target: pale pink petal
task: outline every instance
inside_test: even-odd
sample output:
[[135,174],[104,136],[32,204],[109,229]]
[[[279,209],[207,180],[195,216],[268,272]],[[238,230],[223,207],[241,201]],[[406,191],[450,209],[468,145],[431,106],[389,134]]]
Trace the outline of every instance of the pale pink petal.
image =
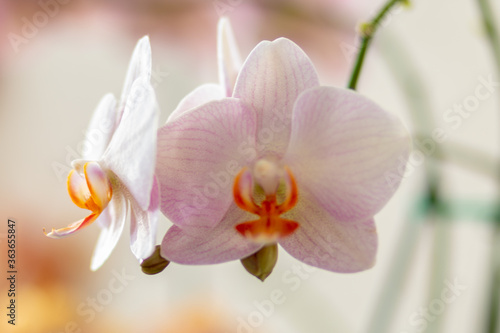
[[304,52],[290,40],[284,38],[280,38],[272,42],[264,41],[257,45],[246,60],[238,77],[233,95],[254,108],[257,114],[257,139],[260,156],[273,155],[282,156],[286,150],[289,141],[293,106],[298,95],[305,90],[319,85],[318,78],[312,63]]
[[161,199],[161,210],[173,223],[181,226],[192,225],[203,225],[214,226],[221,220],[232,201],[232,187],[235,175],[255,156],[254,140],[255,136],[255,115],[235,99],[223,99],[225,100],[211,102],[193,110],[182,116],[164,125],[158,132],[158,158],[156,174],[160,185]]
[[254,253],[260,249],[263,245],[249,241],[238,233],[235,228],[236,224],[255,218],[255,215],[250,214],[240,209],[233,204],[229,209],[227,215],[220,224],[213,228],[190,228],[185,230],[175,226],[171,227],[166,234],[161,245],[161,252],[163,257],[171,261],[182,264],[195,265],[214,264],[237,260],[248,256]]
[[296,207],[291,211],[282,216],[300,223],[299,228],[290,236],[279,240],[279,244],[290,254],[297,259],[309,265],[335,272],[348,273],[362,271],[374,266],[377,249],[377,235],[373,219],[369,219],[358,222],[353,221],[347,222],[339,222],[320,205],[316,203],[312,195],[303,192]]
[[52,228],[52,230],[48,233],[43,229],[44,234],[48,237],[58,239],[68,236],[76,232],[93,223],[99,215],[98,213],[92,213],[85,218],[71,224],[69,226],[58,229]]
[[226,18],[221,18],[218,23],[217,44],[217,55],[218,61],[219,81],[227,98],[228,97],[232,96],[233,91],[236,80],[237,77],[242,65],[242,61],[233,33],[229,20]]
[[151,194],[150,207],[145,211],[141,209],[134,199],[130,200],[131,208],[131,228],[130,232],[131,240],[131,249],[137,259],[142,260],[147,258],[151,255],[155,248],[156,238],[156,232],[159,209],[159,191],[156,179],[155,177]]
[[157,128],[159,112],[153,88],[148,81],[136,80],[131,90],[129,101],[126,105],[122,119],[112,138],[108,148],[103,157],[104,164],[116,174],[127,188],[143,210],[148,210],[151,190],[152,189],[156,155]]
[[168,122],[178,117],[188,111],[192,109],[208,102],[221,99],[226,97],[223,90],[221,86],[217,84],[205,84],[198,87],[183,98],[177,107],[170,115],[167,121]]
[[111,185],[107,176],[104,171],[97,162],[89,162],[85,164],[84,169],[87,185],[91,195],[94,202],[100,209],[104,209],[107,205],[112,196],[112,192]]
[[317,87],[306,92],[298,98],[294,114],[291,139],[285,161],[296,177],[299,190],[306,189],[312,193],[318,202],[339,221],[359,221],[369,219],[383,207],[395,191],[401,177],[396,180],[387,177],[403,174],[411,144],[408,133],[397,118],[387,113],[374,103],[360,94],[347,90],[330,87]]
[[127,201],[123,193],[120,189],[115,187],[112,199],[105,210],[100,215],[97,221],[101,229],[102,229],[91,260],[91,270],[94,271],[101,267],[102,265],[108,258],[115,247],[122,233],[127,216],[127,209],[128,211]]
[[100,159],[109,143],[109,142],[114,131],[117,120],[116,105],[116,100],[112,94],[107,94],[100,101],[92,117],[88,128],[85,135],[84,148],[82,155],[83,155],[83,159],[90,160],[96,160]]
[[119,120],[124,109],[135,81],[140,79],[146,82],[150,82],[152,66],[150,41],[148,36],[145,36],[139,40],[133,52],[128,68],[124,84],[120,101],[119,114],[118,120]]

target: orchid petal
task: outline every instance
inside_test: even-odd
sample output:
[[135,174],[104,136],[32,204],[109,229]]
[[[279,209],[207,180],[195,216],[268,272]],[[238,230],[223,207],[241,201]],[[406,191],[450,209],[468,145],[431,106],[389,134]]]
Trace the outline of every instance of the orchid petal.
[[150,195],[153,184],[156,154],[156,136],[159,112],[154,91],[149,81],[136,80],[131,90],[129,101],[126,105],[122,119],[112,138],[108,148],[103,157],[104,164],[114,172],[139,204],[142,210],[147,210],[149,206]]
[[88,207],[87,201],[92,197],[90,192],[85,178],[80,175],[77,171],[71,170],[68,176],[67,183],[68,192],[71,199],[75,205],[81,208],[86,209],[92,210],[93,207]]
[[99,160],[108,145],[115,128],[117,122],[116,115],[116,98],[111,94],[107,94],[100,101],[92,117],[88,128],[85,135],[85,148],[82,155],[84,160]]
[[182,229],[174,225],[167,232],[161,244],[161,252],[163,257],[171,261],[183,264],[194,265],[213,264],[226,262],[246,257],[254,253],[260,249],[263,245],[249,241],[238,233],[234,226],[239,222],[253,218],[253,215],[238,208],[233,204],[229,209],[227,215],[220,224],[213,228],[192,228]]
[[326,210],[318,204],[313,196],[303,192],[296,207],[284,216],[298,222],[300,226],[293,234],[279,240],[279,244],[290,254],[297,259],[309,265],[335,272],[345,273],[362,271],[374,266],[377,247],[377,235],[373,219],[369,219],[358,222],[339,222]]
[[[142,81],[149,82],[150,80],[152,68],[151,49],[149,37],[145,36],[139,40],[134,49],[128,68],[122,91],[120,102],[119,113],[123,112],[130,95],[135,81],[139,79]],[[118,119],[120,119],[121,115],[120,113]]]
[[155,249],[156,237],[156,231],[158,218],[159,202],[159,189],[155,177],[151,194],[150,206],[147,211],[142,210],[134,200],[130,200],[131,206],[131,228],[130,232],[131,238],[131,250],[139,261],[147,258],[152,254]]
[[104,211],[100,215],[97,221],[102,230],[101,231],[96,247],[95,247],[91,262],[91,270],[95,271],[102,266],[102,265],[109,257],[118,242],[123,230],[127,216],[128,207],[127,205],[127,201],[121,189],[114,187],[113,197]]
[[243,66],[237,80],[233,96],[252,106],[257,114],[257,131],[260,156],[275,155],[282,157],[288,144],[290,133],[293,104],[299,94],[305,90],[319,85],[319,80],[312,63],[304,52],[293,42],[284,38],[280,38],[272,42],[264,41],[257,45],[248,57]]
[[76,160],[71,161],[71,164],[72,168],[76,170],[79,174],[84,175],[84,167],[86,163],[91,162],[95,162],[95,160],[80,159],[76,159]]
[[99,215],[98,213],[92,213],[85,218],[71,224],[67,227],[56,229],[52,228],[52,229],[48,234],[44,229],[43,231],[46,236],[57,239],[65,237],[72,234],[81,229],[93,223]]
[[285,162],[296,175],[299,190],[308,189],[316,199],[338,221],[355,221],[368,220],[382,208],[396,190],[400,177],[393,183],[388,182],[388,175],[400,175],[404,170],[410,148],[409,135],[398,119],[387,113],[370,100],[357,93],[347,90],[330,87],[318,87],[307,91],[300,96],[296,103],[290,143]]
[[221,99],[226,97],[223,90],[221,86],[216,84],[205,84],[198,87],[183,98],[175,110],[169,115],[167,122],[171,121],[185,113],[185,112],[208,102]]
[[233,33],[229,20],[226,18],[221,18],[218,23],[217,38],[217,55],[218,61],[219,81],[223,89],[224,94],[228,97],[232,96],[233,88],[234,88],[237,77],[242,65],[242,61]]
[[106,174],[97,162],[89,162],[85,164],[84,169],[88,189],[91,195],[94,202],[101,210],[105,208],[111,199],[112,193],[111,185]]
[[255,116],[236,99],[225,99],[206,104],[164,125],[158,132],[158,152],[157,175],[160,186],[162,212],[175,224],[182,226],[199,223],[210,226],[216,225],[223,217],[232,201],[232,184],[234,177],[249,160],[255,156],[254,142],[255,134]]

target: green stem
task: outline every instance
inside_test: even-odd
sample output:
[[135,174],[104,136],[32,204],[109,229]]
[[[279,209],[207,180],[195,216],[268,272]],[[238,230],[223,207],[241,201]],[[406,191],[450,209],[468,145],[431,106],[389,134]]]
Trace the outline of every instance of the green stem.
[[357,83],[368,47],[378,27],[380,22],[385,16],[397,3],[401,2],[405,2],[405,0],[389,0],[386,4],[374,18],[369,22],[362,25],[361,32],[361,44],[348,85],[348,89],[356,90]]
[[440,150],[436,150],[430,157],[440,162],[446,162],[461,166],[472,171],[483,175],[487,177],[491,177],[493,180],[500,181],[500,174],[496,171],[500,169],[500,163],[497,159],[485,153],[481,152],[476,149],[470,148],[460,144],[452,143],[444,143],[440,145],[443,148]]
[[483,25],[488,39],[491,46],[494,59],[497,69],[497,71],[500,75],[500,39],[499,35],[498,30],[495,24],[495,20],[493,16],[493,11],[490,5],[488,0],[478,0],[479,7],[482,18]]
[[486,328],[485,332],[490,333],[497,333],[499,325],[498,320],[498,314],[500,310],[499,306],[500,292],[500,229],[498,219],[493,230],[492,241],[492,248],[490,256],[492,271],[491,284],[490,288],[491,292],[489,294],[489,305],[486,322]]
[[364,331],[375,333],[384,333],[389,332],[391,321],[398,309],[397,304],[400,298],[409,274],[420,236],[424,217],[422,215],[426,214],[427,208],[427,204],[422,202],[409,217],[405,224],[401,233],[399,242],[398,242],[394,256],[391,260],[391,264],[383,283],[381,291],[376,300],[377,305],[373,314],[369,322],[369,327]]
[[[403,233],[401,241],[398,245],[395,256],[377,304],[379,304],[372,317],[370,324],[370,332],[379,333],[384,333],[389,331],[392,318],[397,309],[397,305],[401,298],[403,288],[408,277],[412,259],[420,237],[422,226],[436,210],[436,204],[440,201],[438,187],[439,173],[434,163],[425,163],[427,189],[424,200],[420,201],[415,211],[411,212],[409,219]],[[429,113],[432,109],[423,84],[418,72],[411,65],[411,56],[398,41],[388,33],[381,41],[381,52],[404,95],[417,130],[424,135],[428,134],[428,129],[432,122],[432,118]],[[435,146],[436,151],[440,149]]]
[[[500,252],[498,243],[500,240],[500,211],[498,211],[495,218],[495,223],[493,231],[490,258],[491,262],[490,266],[492,270],[492,276],[490,284],[490,291],[489,305],[486,322],[486,328],[485,332],[490,333],[496,333],[499,327],[498,318],[498,312],[500,308],[499,302],[500,300]],[[493,15],[493,11],[488,0],[478,0],[478,4],[484,27],[488,40],[492,50],[493,59],[497,68],[497,74],[500,78],[500,39]],[[499,208],[500,206],[500,196],[499,198]]]

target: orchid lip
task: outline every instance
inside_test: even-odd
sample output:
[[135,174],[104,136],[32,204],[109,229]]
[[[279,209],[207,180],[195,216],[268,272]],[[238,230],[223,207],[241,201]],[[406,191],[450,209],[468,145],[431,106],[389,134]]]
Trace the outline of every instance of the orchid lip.
[[[286,237],[294,233],[299,226],[298,222],[282,218],[279,216],[289,211],[297,204],[298,198],[298,188],[293,174],[289,168],[285,166],[285,177],[284,175],[286,190],[285,198],[282,203],[278,203],[276,194],[279,182],[277,177],[280,173],[279,169],[269,161],[259,160],[256,164],[256,168],[257,172],[251,173],[247,167],[243,168],[236,177],[233,189],[233,195],[236,205],[240,208],[253,214],[259,215],[260,219],[239,223],[235,228],[241,235],[255,242],[262,243],[270,243],[274,242],[280,238]],[[254,183],[254,178],[265,193],[265,199],[258,205],[253,197]]]
[[81,208],[90,210],[91,212],[87,217],[71,224],[67,227],[55,229],[48,233],[44,230],[45,235],[52,238],[61,238],[69,235],[77,231],[94,222],[103,210],[106,208],[112,197],[112,189],[111,184],[105,172],[97,162],[90,161],[84,164],[83,169],[83,174],[81,174],[74,169],[69,172],[67,183],[69,196],[76,205]]

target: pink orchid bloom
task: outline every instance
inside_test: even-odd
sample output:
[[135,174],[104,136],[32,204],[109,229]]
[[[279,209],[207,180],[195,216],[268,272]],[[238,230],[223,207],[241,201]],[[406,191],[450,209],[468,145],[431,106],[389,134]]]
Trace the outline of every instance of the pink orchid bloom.
[[157,127],[159,112],[154,91],[150,82],[151,70],[151,50],[148,36],[138,42],[133,54],[126,77],[120,103],[118,105],[113,95],[107,94],[100,102],[92,118],[86,136],[88,145],[82,160],[72,161],[73,168],[68,175],[67,185],[70,198],[78,207],[90,210],[90,215],[64,228],[54,229],[45,235],[54,238],[61,238],[70,235],[96,221],[102,230],[91,261],[91,269],[96,270],[107,260],[122,234],[129,208],[131,224],[131,250],[139,260],[147,258],[155,249],[155,236],[159,206],[159,197],[158,186],[154,175],[156,158]]
[[307,56],[296,44],[285,38],[280,38],[272,42],[265,41],[256,46],[244,63],[237,78],[232,96],[184,110],[159,129],[157,175],[161,191],[161,210],[174,224],[165,235],[161,247],[162,255],[172,261],[184,264],[212,264],[245,258],[268,244],[278,243],[292,256],[310,265],[337,272],[356,272],[373,267],[377,246],[377,235],[373,217],[387,203],[400,182],[387,183],[386,174],[398,174],[408,156],[410,148],[409,135],[398,119],[386,112],[369,99],[353,91],[320,85],[315,69]]

